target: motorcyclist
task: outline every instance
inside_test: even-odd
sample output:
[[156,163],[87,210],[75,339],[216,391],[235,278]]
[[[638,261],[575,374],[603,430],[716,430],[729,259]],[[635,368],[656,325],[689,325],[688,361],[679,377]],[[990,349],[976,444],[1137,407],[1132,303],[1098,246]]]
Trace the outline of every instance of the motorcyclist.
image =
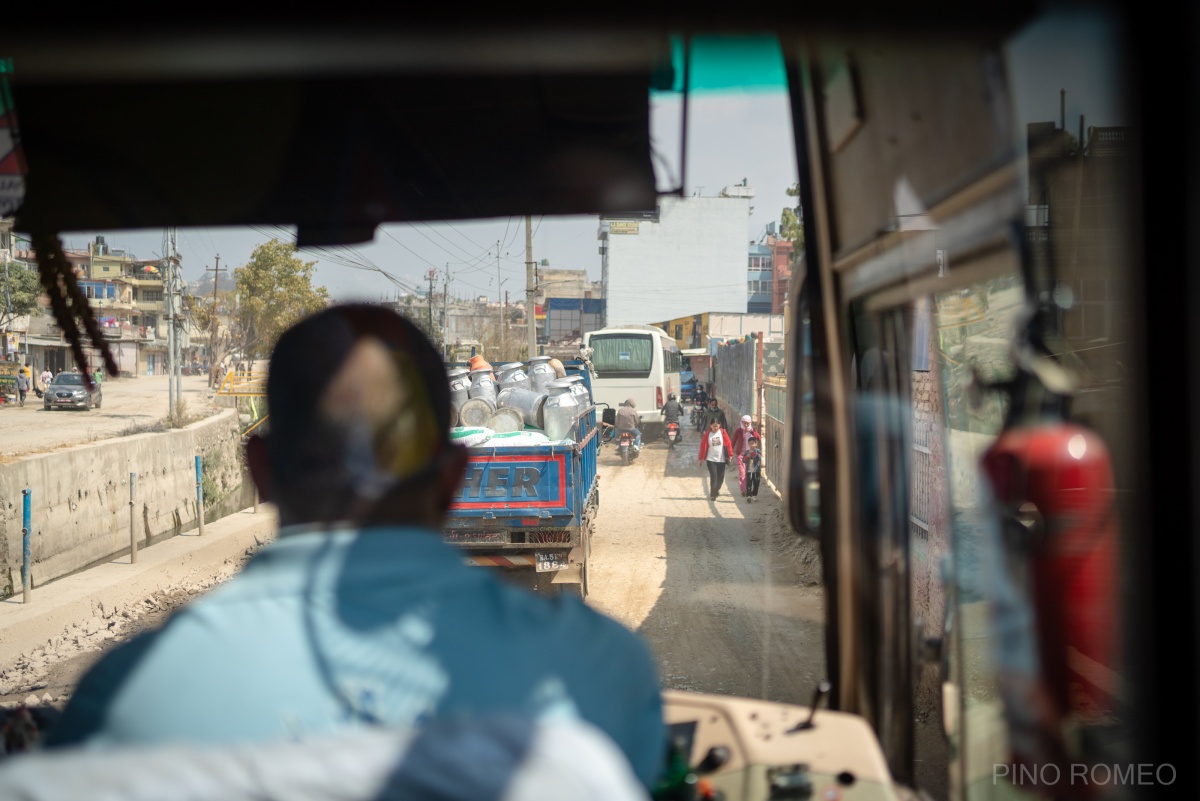
[[634,399],[629,398],[619,408],[616,415],[618,437],[622,431],[632,431],[635,436],[634,447],[640,450],[642,443],[642,435],[638,427],[640,421],[637,413]]
[[708,428],[711,423],[715,420],[719,422],[722,429],[727,430],[727,423],[724,411],[719,406],[717,398],[711,396],[708,400],[708,405],[703,414],[703,427]]
[[[674,422],[678,424],[681,422],[684,411],[682,404],[677,399],[675,393],[669,393],[667,402],[662,408],[660,412],[666,423]],[[682,441],[682,425],[680,425],[679,434],[679,441]]]

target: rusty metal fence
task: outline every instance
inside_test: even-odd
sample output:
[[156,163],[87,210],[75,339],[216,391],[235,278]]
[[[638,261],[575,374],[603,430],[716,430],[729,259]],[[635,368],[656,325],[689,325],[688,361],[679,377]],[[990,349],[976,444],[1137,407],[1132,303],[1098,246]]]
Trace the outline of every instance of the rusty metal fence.
[[785,457],[787,402],[787,385],[785,376],[777,376],[766,379],[764,383],[765,413],[763,417],[763,429],[764,473],[778,489],[782,487],[786,468]]
[[747,413],[758,420],[760,407],[758,400],[759,377],[760,339],[752,335],[746,338],[722,343],[717,346],[713,369],[716,393],[719,402],[731,423]]

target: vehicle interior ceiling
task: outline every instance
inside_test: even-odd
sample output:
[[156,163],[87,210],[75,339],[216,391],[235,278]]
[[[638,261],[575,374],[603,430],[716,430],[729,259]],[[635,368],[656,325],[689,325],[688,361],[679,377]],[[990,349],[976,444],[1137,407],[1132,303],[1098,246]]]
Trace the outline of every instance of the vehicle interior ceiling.
[[[46,25],[8,25],[0,55],[11,59],[11,82],[26,162],[26,195],[15,226],[42,241],[68,231],[266,224],[296,226],[298,246],[345,245],[369,241],[384,223],[634,211],[654,207],[658,194],[646,88],[671,84],[671,34],[774,31],[784,43],[795,105],[813,96],[815,53],[834,50],[847,37],[956,37],[969,44],[1006,36],[1038,10],[1034,3],[974,8],[943,2],[919,11],[876,3],[805,11],[771,3],[752,14],[675,9],[669,12],[557,13],[542,17],[510,9],[472,10],[470,25],[428,11],[375,19],[369,26],[343,15],[289,27],[270,17],[193,27],[184,34],[117,14],[48,32]],[[1146,319],[1146,342],[1179,342],[1183,352],[1143,351],[1146,413],[1144,451],[1146,516],[1160,533],[1172,515],[1187,531],[1194,528],[1195,464],[1169,475],[1149,465],[1175,463],[1168,421],[1191,420],[1177,380],[1178,360],[1196,364],[1196,331],[1186,328],[1189,287],[1183,274],[1164,269],[1154,292],[1165,291],[1160,319]],[[1152,587],[1135,614],[1147,624],[1144,667],[1141,703],[1152,708],[1196,710],[1193,597],[1173,619],[1183,628],[1173,634],[1159,618],[1171,587],[1193,587],[1195,544],[1187,542],[1174,560],[1151,548],[1133,554]],[[829,212],[840,243],[814,228],[809,254],[815,262],[852,243],[868,243],[886,222],[880,205],[905,170],[951,168],[932,153],[862,163],[861,184]],[[1141,58],[1128,90],[1136,97],[1148,97],[1150,57],[1168,59],[1174,73],[1196,68],[1182,46]],[[1182,232],[1147,217],[1144,257],[1187,252]],[[835,646],[828,664],[840,670],[842,700],[870,712],[885,697],[851,685],[856,667],[840,659]],[[832,192],[829,175],[803,173],[801,202],[817,214]],[[1188,711],[1188,734],[1170,743],[1147,739],[1158,761],[1194,752],[1197,734]],[[1178,135],[1178,120],[1146,107],[1139,123],[1150,136]],[[828,144],[804,140],[806,107],[794,108],[800,162]],[[821,452],[834,448],[849,426],[818,418]],[[848,408],[849,399],[817,383],[818,409]],[[849,466],[821,460],[821,484],[836,487]],[[974,131],[976,150],[964,146],[964,158],[988,161],[986,131]],[[831,605],[830,616],[852,614],[856,598]],[[825,512],[850,516],[844,497]],[[1129,36],[1147,32],[1147,21],[1134,22]],[[816,359],[825,357],[823,335],[813,345]],[[1144,724],[1152,731],[1162,722],[1151,713]],[[836,297],[827,285],[817,288],[827,302]],[[894,334],[884,329],[871,333],[884,343]],[[875,711],[874,724],[886,726],[889,718]],[[814,314],[814,332],[827,322]]]

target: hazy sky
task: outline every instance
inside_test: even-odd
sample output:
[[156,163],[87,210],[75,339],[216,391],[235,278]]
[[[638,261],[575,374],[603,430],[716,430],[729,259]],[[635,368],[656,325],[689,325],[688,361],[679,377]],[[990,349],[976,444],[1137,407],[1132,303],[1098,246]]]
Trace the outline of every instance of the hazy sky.
[[[338,299],[391,297],[406,287],[424,286],[429,269],[438,269],[438,285],[448,271],[453,294],[467,296],[484,294],[494,298],[506,290],[514,300],[524,293],[524,219],[513,218],[436,224],[388,225],[378,229],[374,242],[322,252],[304,250],[303,257],[318,262],[318,280]],[[785,192],[798,178],[788,103],[785,92],[762,88],[752,92],[694,94],[689,104],[688,194],[712,195],[745,179],[756,192],[746,240],[759,239],[768,223],[777,221],[782,208],[796,204]],[[1017,37],[1008,47],[1009,73],[1018,132],[1030,121],[1058,120],[1059,89],[1067,90],[1067,129],[1076,131],[1080,113],[1089,125],[1115,125],[1125,123],[1113,89],[1121,68],[1107,55],[1117,36],[1103,22],[1076,17],[1048,19]],[[600,270],[596,216],[534,218],[534,259],[548,259],[553,268],[585,269],[595,281]],[[221,267],[234,268],[244,263],[255,246],[273,236],[294,237],[287,229],[180,229],[178,242],[187,280],[200,278],[219,253]],[[680,106],[677,95],[656,95],[652,103],[652,127],[660,190],[679,184]],[[122,246],[142,258],[156,257],[162,250],[162,231],[127,232],[103,231],[110,245]],[[66,245],[83,248],[97,232],[65,234]],[[346,263],[373,264],[396,277],[394,282],[376,272],[349,267]]]

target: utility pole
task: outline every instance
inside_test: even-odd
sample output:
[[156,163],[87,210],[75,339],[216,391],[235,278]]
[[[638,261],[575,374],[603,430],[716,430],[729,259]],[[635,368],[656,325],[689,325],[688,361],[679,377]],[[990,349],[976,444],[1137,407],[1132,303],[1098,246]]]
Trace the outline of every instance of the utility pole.
[[443,280],[442,328],[443,330],[443,348],[444,356],[448,357],[450,352],[449,339],[448,296],[449,278],[450,274],[449,269],[449,263],[446,264],[446,271]]
[[175,344],[176,332],[174,326],[175,307],[172,290],[172,283],[171,279],[173,267],[171,260],[170,239],[170,229],[166,228],[164,232],[162,255],[162,275],[164,282],[164,306],[167,325],[168,348],[167,352],[168,382],[168,416],[174,418],[176,409],[176,392],[174,380],[175,360]]
[[507,342],[508,316],[507,312],[508,302],[508,292],[505,291],[502,309],[501,328],[501,353],[504,358],[507,358]]
[[502,291],[501,267],[500,256],[501,242],[497,239],[497,251],[496,255],[497,261],[497,290],[498,294],[497,301],[500,312],[501,319],[499,321],[500,326],[501,348],[502,353],[505,346],[504,322],[503,317],[503,304],[501,295]]
[[433,309],[433,299],[434,283],[436,276],[436,270],[430,269],[427,274],[429,286],[427,297],[429,330],[428,330],[431,340],[434,332]]
[[498,239],[497,244],[497,252],[496,256],[497,262],[497,299],[498,305],[502,303],[501,296],[501,285],[502,281],[501,276],[500,251],[500,242]]
[[528,358],[532,358],[537,352],[537,341],[535,303],[536,286],[535,265],[532,249],[532,231],[531,216],[527,214],[525,219],[526,229],[526,317]]
[[213,301],[210,340],[210,372],[209,379],[210,385],[217,369],[216,360],[216,345],[219,323],[217,312],[217,291],[220,273],[225,271],[219,267],[219,253],[215,257],[215,268],[206,268],[206,272],[210,271],[214,273]]
[[5,278],[5,304],[6,302],[4,333],[3,356],[7,360],[9,354],[8,349],[8,338],[13,322],[9,268],[9,262],[6,257],[4,266]]
[[181,261],[177,246],[177,239],[176,230],[173,226],[170,230],[170,244],[171,262],[170,283],[172,295],[174,299],[174,312],[169,324],[174,333],[174,370],[173,379],[175,386],[175,397],[182,402],[182,369],[183,303],[181,282]]

